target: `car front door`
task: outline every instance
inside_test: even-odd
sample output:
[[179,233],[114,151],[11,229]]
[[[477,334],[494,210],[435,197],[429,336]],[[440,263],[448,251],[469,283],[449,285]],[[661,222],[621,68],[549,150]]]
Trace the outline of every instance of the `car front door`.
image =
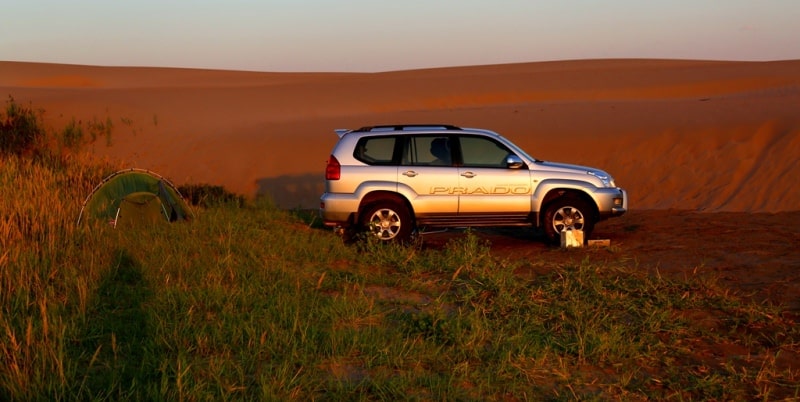
[[525,165],[509,166],[508,159],[514,153],[500,142],[488,137],[463,135],[458,137],[461,160],[461,165],[458,172],[459,216],[475,215],[476,217],[489,216],[527,217],[531,210],[531,194],[532,190],[530,172]]

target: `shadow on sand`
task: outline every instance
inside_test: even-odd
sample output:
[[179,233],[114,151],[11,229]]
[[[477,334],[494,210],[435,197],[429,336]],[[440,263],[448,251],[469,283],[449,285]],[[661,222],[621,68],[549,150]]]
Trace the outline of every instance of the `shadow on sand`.
[[324,191],[324,178],[319,174],[313,174],[312,173],[299,175],[284,175],[276,177],[262,178],[257,180],[257,197],[270,197],[277,207],[284,209],[315,209],[319,207],[319,201],[320,197]]

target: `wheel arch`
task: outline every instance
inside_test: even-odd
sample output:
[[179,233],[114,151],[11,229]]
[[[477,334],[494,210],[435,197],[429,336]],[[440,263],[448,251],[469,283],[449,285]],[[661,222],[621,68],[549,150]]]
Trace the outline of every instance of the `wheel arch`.
[[543,198],[537,213],[536,225],[540,227],[543,225],[544,213],[552,203],[565,197],[574,196],[586,202],[591,208],[592,217],[595,222],[599,220],[599,209],[597,204],[593,198],[587,193],[579,189],[571,188],[555,188],[548,191]]
[[412,223],[416,222],[414,210],[412,205],[406,197],[399,193],[385,190],[376,190],[368,193],[361,199],[356,216],[354,217],[357,223],[359,221],[366,208],[378,201],[383,200],[391,200],[403,204],[407,209],[411,215]]

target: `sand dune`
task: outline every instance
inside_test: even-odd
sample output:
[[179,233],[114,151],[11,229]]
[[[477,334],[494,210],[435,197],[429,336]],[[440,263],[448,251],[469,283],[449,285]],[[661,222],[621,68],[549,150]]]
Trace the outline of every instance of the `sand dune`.
[[83,120],[110,118],[114,123],[113,146],[95,145],[95,153],[125,161],[126,165],[154,170],[179,183],[216,183],[248,196],[269,194],[284,207],[315,207],[322,188],[323,165],[336,139],[333,129],[402,122],[439,122],[497,130],[539,158],[597,166],[608,170],[630,194],[632,209],[683,209],[709,211],[773,212],[800,210],[800,192],[795,185],[800,157],[800,60],[767,62],[725,62],[666,60],[583,60],[369,73],[271,73],[155,68],[129,68],[0,62],[0,92],[45,109],[47,122],[57,127],[73,117]]

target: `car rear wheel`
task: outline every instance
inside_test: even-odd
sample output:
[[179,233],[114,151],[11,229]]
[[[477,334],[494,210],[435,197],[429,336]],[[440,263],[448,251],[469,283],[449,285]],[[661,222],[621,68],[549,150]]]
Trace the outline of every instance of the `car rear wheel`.
[[565,196],[555,200],[546,207],[543,224],[546,236],[551,243],[560,243],[561,231],[568,230],[582,230],[584,234],[584,239],[588,239],[594,227],[593,209],[591,208],[590,204],[580,198],[572,196]]
[[402,242],[409,240],[413,229],[410,214],[407,208],[401,203],[394,201],[380,201],[370,205],[365,210],[361,222],[363,227],[370,233],[381,241]]

